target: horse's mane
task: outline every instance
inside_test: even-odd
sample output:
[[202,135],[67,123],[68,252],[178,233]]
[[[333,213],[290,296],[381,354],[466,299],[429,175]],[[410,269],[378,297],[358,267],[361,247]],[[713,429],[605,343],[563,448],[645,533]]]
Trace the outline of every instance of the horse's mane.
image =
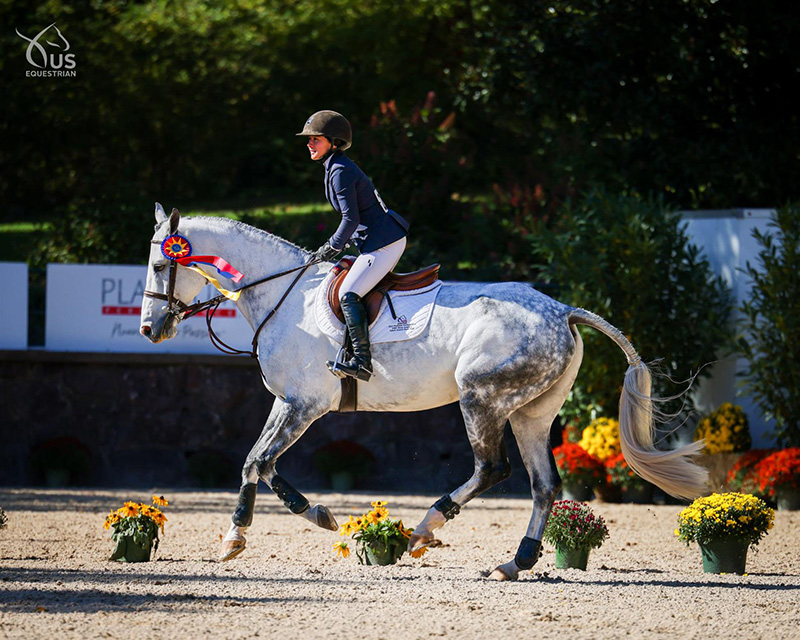
[[229,225],[234,227],[245,235],[256,237],[256,238],[265,236],[288,248],[295,249],[305,253],[310,253],[309,250],[279,236],[232,218],[212,216],[201,216],[186,216],[185,220],[199,220],[211,222],[212,226],[217,225],[223,226]]

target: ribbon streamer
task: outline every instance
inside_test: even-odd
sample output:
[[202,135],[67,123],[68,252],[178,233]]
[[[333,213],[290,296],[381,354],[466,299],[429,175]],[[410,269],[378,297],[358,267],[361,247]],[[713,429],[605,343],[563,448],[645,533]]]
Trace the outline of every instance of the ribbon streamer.
[[237,283],[245,276],[222,258],[217,256],[190,256],[179,258],[175,260],[178,264],[188,267],[197,263],[206,264],[214,267],[220,275],[232,279],[233,282]]
[[241,291],[231,291],[221,286],[218,280],[204,271],[200,267],[194,266],[189,266],[185,265],[187,268],[200,274],[210,283],[223,295],[228,299],[235,302],[239,299]]

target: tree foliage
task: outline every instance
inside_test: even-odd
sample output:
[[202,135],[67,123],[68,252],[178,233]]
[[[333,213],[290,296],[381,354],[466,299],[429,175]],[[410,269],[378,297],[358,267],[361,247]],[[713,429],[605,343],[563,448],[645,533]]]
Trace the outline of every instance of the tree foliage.
[[[546,194],[593,183],[663,194],[676,206],[762,206],[794,196],[799,129],[791,93],[798,77],[797,17],[790,4],[774,1],[669,0],[619,4],[598,0],[535,2],[436,0],[350,2],[346,0],[124,1],[81,3],[51,0],[35,4],[11,0],[0,5],[0,19],[10,27],[0,34],[0,61],[4,76],[4,105],[0,127],[0,198],[5,216],[64,214],[76,201],[128,202],[137,197],[182,203],[253,196],[277,186],[310,187],[314,171],[293,135],[309,112],[330,107],[350,116],[355,130],[354,158],[379,104],[395,101],[400,113],[408,113],[433,89],[443,113],[458,112],[451,134],[474,149],[471,187],[489,193],[495,181],[508,191],[540,185]],[[76,55],[76,78],[26,78],[25,42],[14,33],[33,34],[56,21]],[[393,205],[407,214],[415,204],[416,192],[404,189]],[[431,167],[418,166],[416,178]]]
[[800,354],[800,205],[790,204],[779,209],[770,222],[770,231],[763,233],[756,229],[752,233],[761,248],[755,264],[748,263],[745,270],[752,283],[750,298],[740,307],[744,317],[745,336],[740,341],[742,352],[749,361],[744,376],[744,387],[754,397],[767,418],[775,421],[775,436],[779,446],[798,447],[800,443],[800,372],[797,365]]
[[[541,267],[541,278],[560,283],[558,297],[562,302],[596,312],[626,334],[645,361],[662,358],[661,368],[675,380],[686,380],[703,365],[714,360],[731,339],[728,318],[731,308],[728,290],[719,278],[714,278],[708,262],[689,241],[679,217],[667,208],[662,199],[644,198],[637,195],[612,195],[601,189],[594,189],[578,200],[566,202],[552,229],[542,228],[532,239],[535,260]],[[586,355],[573,392],[565,405],[566,415],[578,416],[580,407],[572,406],[581,401],[598,413],[614,416],[627,363],[615,343],[596,331],[582,331]],[[662,396],[675,394],[663,377],[655,380],[656,389]]]

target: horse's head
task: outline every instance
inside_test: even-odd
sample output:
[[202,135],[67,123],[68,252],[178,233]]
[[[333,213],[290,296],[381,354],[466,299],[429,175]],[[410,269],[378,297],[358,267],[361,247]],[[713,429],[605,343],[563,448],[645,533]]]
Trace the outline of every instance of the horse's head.
[[[161,204],[156,203],[155,212],[156,226],[151,245],[146,282],[146,292],[143,298],[141,310],[140,333],[154,343],[173,338],[177,333],[177,326],[182,318],[180,307],[189,304],[205,284],[205,278],[187,268],[180,268],[174,260],[170,260],[162,250],[163,241],[177,233],[181,215],[177,209],[172,209],[172,213],[168,218]],[[184,232],[186,239],[190,239],[189,233]]]

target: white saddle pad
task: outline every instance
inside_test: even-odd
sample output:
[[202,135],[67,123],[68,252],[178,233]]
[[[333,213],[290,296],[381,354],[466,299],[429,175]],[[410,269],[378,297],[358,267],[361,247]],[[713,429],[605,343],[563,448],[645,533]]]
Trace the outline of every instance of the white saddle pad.
[[[434,307],[435,301],[442,284],[441,280],[437,280],[425,288],[409,291],[393,291],[389,293],[397,318],[392,316],[391,310],[385,298],[382,302],[376,320],[369,326],[370,342],[374,344],[407,340],[417,337],[424,331],[428,324]],[[342,343],[345,333],[345,325],[335,316],[327,300],[328,287],[335,275],[332,270],[318,288],[315,301],[315,316],[319,329],[338,344]]]

